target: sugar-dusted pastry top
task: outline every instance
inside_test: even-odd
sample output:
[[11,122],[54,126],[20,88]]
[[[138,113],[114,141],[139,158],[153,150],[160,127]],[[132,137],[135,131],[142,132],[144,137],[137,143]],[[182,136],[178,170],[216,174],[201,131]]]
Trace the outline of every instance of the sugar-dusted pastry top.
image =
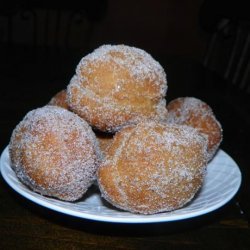
[[208,157],[210,161],[215,154],[222,140],[223,134],[221,125],[215,116],[210,106],[203,101],[197,98],[193,97],[180,97],[173,100],[167,105],[168,112],[167,122],[172,123],[186,125],[191,126],[195,128],[205,136],[207,136],[208,140]]
[[144,119],[152,119],[165,120],[167,114],[165,97],[167,89],[167,82],[165,72],[161,65],[146,52],[140,49],[123,45],[103,45],[81,59],[76,69],[76,73],[71,80],[67,90],[68,104],[72,110],[87,121],[94,127],[102,131],[116,132],[122,127],[129,124],[138,122]]

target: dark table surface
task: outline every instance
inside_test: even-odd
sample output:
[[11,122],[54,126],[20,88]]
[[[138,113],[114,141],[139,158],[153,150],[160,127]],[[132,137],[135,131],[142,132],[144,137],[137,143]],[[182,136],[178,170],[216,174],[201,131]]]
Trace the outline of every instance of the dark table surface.
[[[242,173],[242,185],[236,196],[224,206],[217,210],[202,216],[175,222],[171,222],[147,224],[124,224],[100,222],[76,218],[53,211],[35,204],[19,195],[8,186],[2,177],[0,177],[0,249],[142,249],[249,249],[250,243],[249,217],[250,213],[249,190],[250,175],[249,170],[250,155],[249,148],[249,122],[250,118],[249,105],[247,97],[229,87],[219,78],[198,64],[178,58],[167,58],[160,61],[166,70],[168,75],[169,88],[167,97],[167,101],[180,96],[195,96],[207,102],[213,109],[218,119],[222,124],[224,132],[224,138],[221,148],[227,152],[238,164]],[[28,111],[47,103],[56,92],[66,87],[75,67],[82,55],[66,56],[67,60],[51,56],[49,59],[42,54],[29,57],[24,49],[7,55],[5,50],[1,50],[0,93],[0,110],[1,114],[0,125],[0,146],[1,152],[7,146],[12,130]]]

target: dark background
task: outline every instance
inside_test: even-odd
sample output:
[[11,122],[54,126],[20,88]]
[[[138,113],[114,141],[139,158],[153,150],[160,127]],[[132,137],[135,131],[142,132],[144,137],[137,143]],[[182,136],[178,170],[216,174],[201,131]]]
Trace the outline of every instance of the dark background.
[[[1,86],[0,97],[3,103],[1,110],[2,123],[7,119],[10,120],[10,128],[6,130],[1,129],[1,146],[4,147],[8,143],[8,139],[13,128],[16,124],[29,110],[46,104],[54,94],[66,87],[74,73],[75,68],[82,57],[102,44],[124,44],[141,48],[145,50],[161,63],[167,74],[169,87],[168,96],[169,100],[176,96],[186,95],[192,92],[190,82],[194,82],[193,77],[200,77],[199,74],[192,76],[188,66],[192,71],[193,64],[202,62],[207,46],[209,35],[202,28],[200,22],[200,10],[203,0],[186,1],[178,0],[131,1],[99,0],[44,1],[38,0],[16,0],[14,1],[1,1],[0,10],[0,82]],[[11,107],[11,101],[15,99],[16,107]]]

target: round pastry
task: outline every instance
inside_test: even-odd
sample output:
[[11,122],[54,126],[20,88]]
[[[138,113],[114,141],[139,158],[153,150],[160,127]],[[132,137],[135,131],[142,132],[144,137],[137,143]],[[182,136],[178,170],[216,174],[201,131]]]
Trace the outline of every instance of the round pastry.
[[56,94],[56,95],[52,97],[48,104],[49,105],[58,106],[66,109],[70,109],[69,108],[67,101],[67,93],[65,89],[64,89],[60,91]]
[[222,140],[222,129],[221,125],[215,116],[210,106],[204,102],[199,99],[192,97],[181,97],[171,101],[167,106],[168,112],[167,123],[173,123],[191,126],[195,128],[200,132],[207,136],[208,140],[208,160],[211,160],[215,154]]
[[[113,134],[106,133],[98,131],[94,131],[94,132],[99,143],[100,149],[104,156],[105,154],[105,153],[110,143],[112,143],[113,135]],[[52,98],[48,104],[50,105],[57,106],[70,110],[67,102],[67,97],[66,90],[62,90],[59,92],[54,96]]]
[[202,185],[207,161],[207,139],[191,127],[187,126],[156,123],[152,121],[148,121],[129,126],[124,128],[115,135],[114,139],[107,152],[106,158],[102,163],[97,172],[97,180],[102,195],[108,202],[121,209],[135,213],[150,214],[177,209],[183,206],[192,199]]
[[73,201],[80,199],[94,181],[97,168],[100,162],[100,153],[98,143],[89,125],[82,119],[73,113],[63,108],[49,105],[44,107],[33,110],[29,112],[13,131],[10,142],[9,148],[11,163],[13,169],[19,179],[33,190],[43,195],[55,197],[62,200]]
[[123,45],[104,45],[82,58],[76,69],[76,74],[69,83],[67,90],[68,103],[71,109],[94,127],[102,131],[115,132],[125,125],[136,123],[144,119],[151,119],[165,120],[167,115],[165,96],[167,89],[167,85],[166,74],[160,64],[156,61],[147,53],[140,49]]

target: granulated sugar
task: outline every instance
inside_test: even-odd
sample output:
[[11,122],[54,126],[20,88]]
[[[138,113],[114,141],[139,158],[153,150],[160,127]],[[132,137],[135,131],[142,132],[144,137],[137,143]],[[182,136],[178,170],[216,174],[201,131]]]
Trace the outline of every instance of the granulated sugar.
[[75,200],[81,197],[94,180],[95,176],[95,172],[98,166],[101,155],[95,136],[89,125],[82,119],[71,112],[59,107],[53,106],[46,106],[29,112],[17,126],[13,132],[10,143],[9,149],[13,167],[21,181],[36,191],[45,195],[53,196],[67,200]]

